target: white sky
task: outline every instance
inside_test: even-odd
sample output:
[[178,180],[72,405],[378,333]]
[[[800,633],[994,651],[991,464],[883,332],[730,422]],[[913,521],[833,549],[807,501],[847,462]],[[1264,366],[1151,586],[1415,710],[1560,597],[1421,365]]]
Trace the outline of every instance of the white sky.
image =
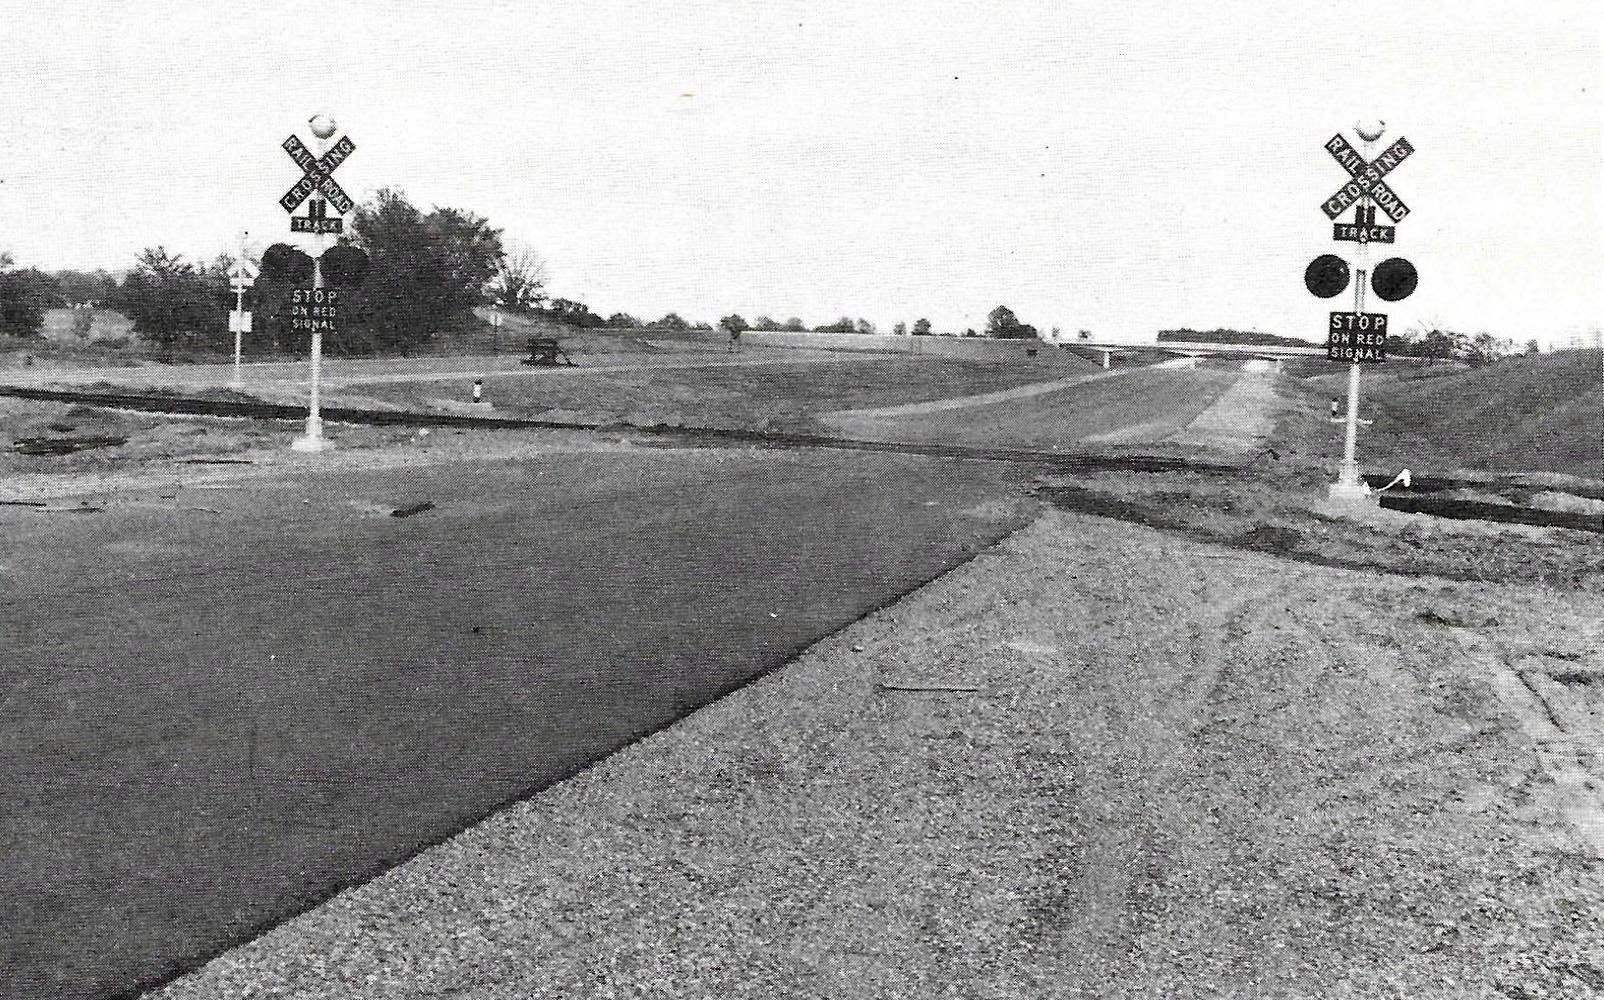
[[1386,307],[1397,330],[1426,318],[1471,332],[1546,339],[1599,323],[1604,248],[1598,3],[1095,4],[966,2],[562,3],[463,2],[347,3],[94,3],[0,0],[0,242],[25,266],[123,269],[149,244],[209,259],[246,227],[259,247],[289,237],[278,198],[300,175],[278,144],[316,111],[328,111],[357,146],[335,176],[358,201],[382,185],[401,188],[421,207],[443,204],[480,213],[549,259],[552,292],[651,319],[673,309],[692,319],[866,316],[884,328],[925,314],[941,329],[983,327],[986,311],[1005,302],[1027,323],[1119,339],[1149,339],[1157,328],[1231,326],[1321,338],[1328,308],[1352,308],[1349,296],[1317,301],[1302,288],[1304,265],[1323,251],[1354,256],[1355,244],[1334,244],[1320,205],[1347,177],[1322,144],[1361,116],[1382,118],[1418,150],[1388,181],[1413,210],[1391,251],[1415,262],[1422,280],[1414,297]]

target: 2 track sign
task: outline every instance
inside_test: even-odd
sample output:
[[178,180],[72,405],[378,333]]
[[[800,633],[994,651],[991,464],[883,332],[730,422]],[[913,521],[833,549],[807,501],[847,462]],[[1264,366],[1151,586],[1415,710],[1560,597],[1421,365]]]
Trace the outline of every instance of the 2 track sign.
[[354,202],[333,178],[332,173],[355,149],[354,142],[347,136],[342,137],[321,158],[313,156],[297,136],[291,134],[281,146],[303,171],[303,177],[279,200],[282,207],[292,214],[291,231],[321,234],[340,233],[343,228],[342,218],[326,218],[321,199],[314,199],[307,217],[293,217],[293,211],[314,192],[322,194],[341,216],[354,209]]
[[1337,222],[1333,224],[1333,239],[1340,241],[1348,241],[1362,243],[1383,243],[1392,244],[1395,240],[1395,227],[1375,225],[1375,206],[1360,205],[1356,210],[1356,221],[1352,224]]

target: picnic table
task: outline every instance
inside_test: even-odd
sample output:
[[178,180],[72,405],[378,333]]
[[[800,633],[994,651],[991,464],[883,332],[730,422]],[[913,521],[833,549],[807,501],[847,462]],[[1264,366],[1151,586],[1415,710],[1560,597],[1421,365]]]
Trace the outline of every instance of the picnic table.
[[527,346],[530,356],[522,360],[521,364],[533,366],[555,366],[559,364],[574,365],[572,361],[561,348],[558,339],[533,337],[528,339]]

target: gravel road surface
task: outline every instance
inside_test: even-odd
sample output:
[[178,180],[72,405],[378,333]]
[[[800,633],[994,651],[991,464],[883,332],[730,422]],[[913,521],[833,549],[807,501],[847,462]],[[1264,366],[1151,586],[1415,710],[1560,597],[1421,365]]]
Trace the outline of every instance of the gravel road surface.
[[1604,995],[1604,893],[1598,849],[1574,824],[1590,815],[1548,772],[1522,711],[1500,693],[1508,662],[1556,657],[1580,671],[1604,669],[1595,596],[1344,571],[1207,545],[1136,526],[1054,511],[977,559],[813,647],[793,664],[216,960],[159,992],[163,1000],[229,997],[1407,997],[1572,998]]

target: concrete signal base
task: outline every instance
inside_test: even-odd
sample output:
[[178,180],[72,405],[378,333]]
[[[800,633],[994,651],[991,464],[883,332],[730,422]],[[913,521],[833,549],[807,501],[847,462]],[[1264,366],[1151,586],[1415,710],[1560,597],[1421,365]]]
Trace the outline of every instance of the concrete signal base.
[[1328,498],[1333,501],[1353,503],[1371,500],[1372,492],[1366,483],[1362,480],[1349,481],[1345,479],[1340,479],[1329,486]]
[[331,441],[321,436],[316,437],[304,435],[293,439],[290,446],[292,450],[302,452],[321,452],[331,448]]

